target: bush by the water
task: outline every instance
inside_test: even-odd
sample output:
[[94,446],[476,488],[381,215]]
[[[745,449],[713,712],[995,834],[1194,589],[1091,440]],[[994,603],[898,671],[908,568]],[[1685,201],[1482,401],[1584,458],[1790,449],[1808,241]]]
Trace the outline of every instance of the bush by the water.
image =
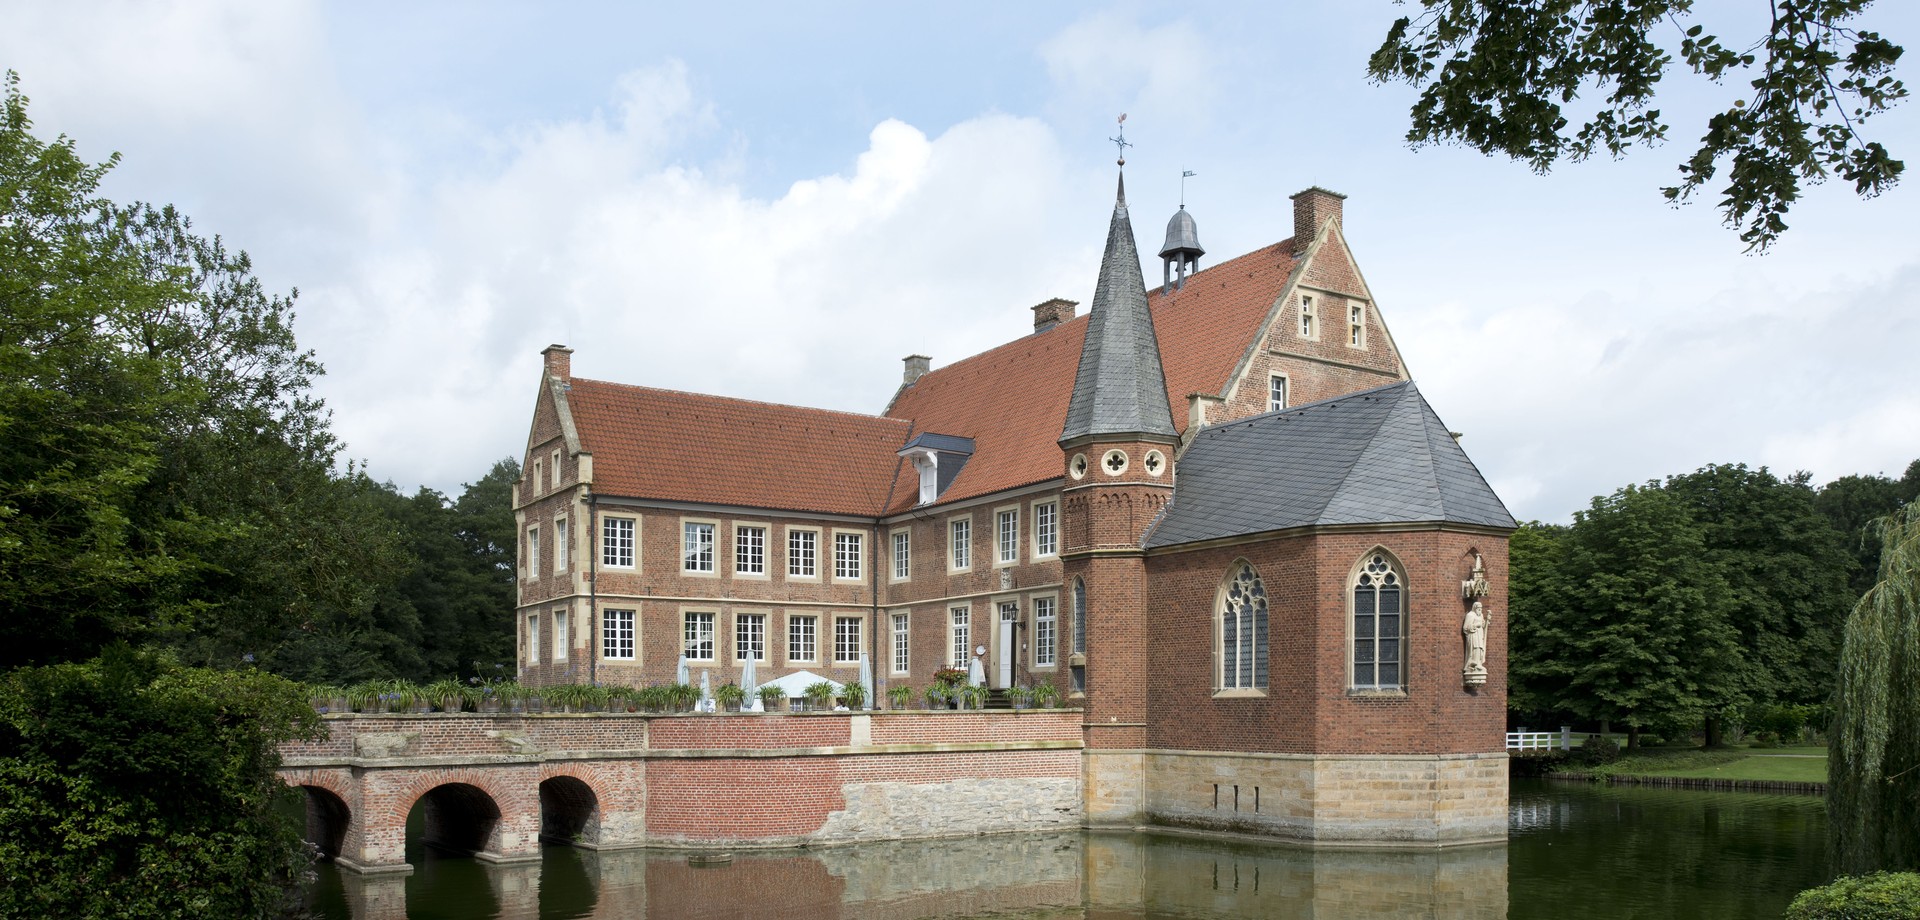
[[1595,766],[1612,762],[1620,758],[1620,749],[1614,741],[1602,735],[1589,735],[1569,758],[1573,763],[1585,766]]
[[1913,920],[1920,917],[1920,873],[1893,873],[1884,872],[1858,877],[1843,877],[1828,885],[1799,893],[1786,912],[1783,920]]

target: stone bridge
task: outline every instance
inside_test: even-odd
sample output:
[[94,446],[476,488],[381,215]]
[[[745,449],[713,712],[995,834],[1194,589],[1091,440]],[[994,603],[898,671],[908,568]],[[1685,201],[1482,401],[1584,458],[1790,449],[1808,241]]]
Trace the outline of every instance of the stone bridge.
[[589,714],[327,714],[328,739],[282,746],[282,778],[307,792],[308,838],[342,867],[365,874],[406,873],[407,820],[417,804],[423,811],[425,843],[497,864],[537,861],[543,840],[602,850],[642,847],[747,848],[1079,828],[1083,823],[1081,713],[1074,709],[1015,712],[906,712],[707,715]]

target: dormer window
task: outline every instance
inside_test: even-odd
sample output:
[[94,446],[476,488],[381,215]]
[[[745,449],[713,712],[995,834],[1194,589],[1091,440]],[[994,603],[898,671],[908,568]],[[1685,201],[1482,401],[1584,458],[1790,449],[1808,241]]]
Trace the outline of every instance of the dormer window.
[[910,459],[918,475],[917,505],[933,504],[957,476],[974,451],[973,439],[932,433],[923,433],[916,436],[897,452],[899,456]]

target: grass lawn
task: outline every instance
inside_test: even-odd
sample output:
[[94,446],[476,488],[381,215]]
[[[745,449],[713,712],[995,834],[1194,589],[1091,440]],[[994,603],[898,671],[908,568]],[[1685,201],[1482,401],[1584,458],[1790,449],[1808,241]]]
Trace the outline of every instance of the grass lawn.
[[1698,748],[1647,749],[1605,765],[1589,768],[1572,767],[1562,768],[1570,772],[1594,775],[1632,775],[1781,782],[1825,782],[1827,764],[1825,747],[1794,747],[1752,750],[1742,749],[1703,750]]
[[1730,762],[1714,765],[1681,767],[1672,769],[1633,771],[1642,775],[1713,779],[1789,782],[1825,782],[1827,778],[1827,761],[1825,757],[1792,757],[1744,756]]

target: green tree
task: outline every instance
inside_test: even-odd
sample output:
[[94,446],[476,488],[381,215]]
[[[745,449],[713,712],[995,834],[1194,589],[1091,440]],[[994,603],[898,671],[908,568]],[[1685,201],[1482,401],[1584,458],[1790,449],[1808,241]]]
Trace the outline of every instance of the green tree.
[[1854,560],[1849,582],[1853,597],[1861,596],[1877,582],[1881,544],[1878,520],[1895,511],[1903,504],[1920,498],[1920,458],[1910,463],[1900,481],[1881,475],[1851,475],[1841,477],[1820,488],[1814,505],[1839,530]]
[[317,735],[320,725],[300,686],[260,672],[221,672],[177,667],[160,657],[120,647],[89,663],[15,669],[0,682],[0,827],[0,918],[260,918],[282,914],[291,885],[306,863],[303,843],[276,807],[294,793],[275,776],[278,743]]
[[1522,560],[1552,559],[1549,571],[1514,578],[1520,596],[1510,628],[1510,674],[1518,693],[1533,705],[1628,725],[1632,745],[1643,727],[1697,723],[1708,713],[1744,705],[1743,656],[1732,617],[1735,608],[1726,578],[1684,502],[1651,483],[1594,499],[1553,547],[1531,545],[1533,537],[1521,539]]
[[1920,503],[1910,503],[1881,522],[1882,549],[1877,584],[1857,603],[1846,623],[1834,702],[1834,723],[1830,735],[1828,803],[1835,872],[1855,875],[1878,870],[1920,871],[1920,694],[1914,691],[1920,683]]
[[[1401,81],[1420,89],[1407,138],[1413,144],[1460,143],[1487,154],[1504,153],[1544,173],[1563,158],[1581,161],[1599,151],[1618,157],[1634,145],[1663,143],[1669,127],[1652,104],[1664,76],[1677,61],[1713,82],[1750,75],[1746,89],[1710,119],[1697,149],[1680,167],[1681,181],[1662,192],[1672,202],[1687,202],[1727,166],[1720,210],[1750,249],[1766,249],[1786,228],[1784,218],[1805,183],[1837,173],[1866,198],[1890,188],[1903,172],[1903,163],[1861,133],[1862,123],[1908,95],[1902,83],[1890,76],[1903,48],[1852,25],[1872,0],[1770,0],[1770,28],[1755,43],[1728,43],[1694,22],[1693,0],[1418,0],[1419,13],[1398,19],[1368,63],[1369,75],[1378,82]],[[1584,114],[1568,111],[1585,93]]]

